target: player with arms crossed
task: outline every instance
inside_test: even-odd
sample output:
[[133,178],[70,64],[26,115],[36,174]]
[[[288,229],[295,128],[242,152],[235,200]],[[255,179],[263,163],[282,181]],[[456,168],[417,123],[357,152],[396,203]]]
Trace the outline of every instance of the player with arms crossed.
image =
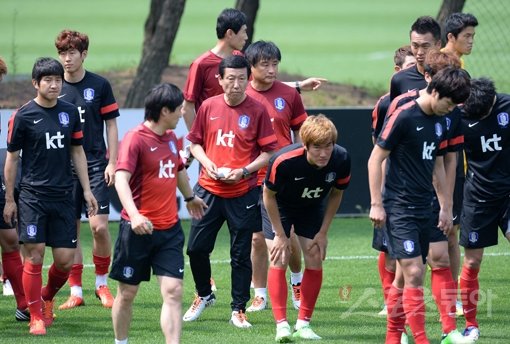
[[[336,145],[337,131],[333,123],[323,115],[307,117],[299,132],[302,144],[298,143],[283,148],[271,159],[264,184],[263,195],[264,204],[271,223],[264,222],[266,238],[274,236],[270,256],[270,265],[268,277],[268,287],[272,305],[272,309],[276,324],[276,342],[291,342],[292,338],[311,339],[322,339],[310,328],[310,322],[321,287],[323,274],[322,263],[326,256],[328,230],[341,202],[344,189],[349,185],[351,164],[349,154],[343,147]],[[301,301],[294,334],[292,334],[287,318],[286,309],[288,289],[285,275],[290,255],[290,232],[292,225],[299,240],[303,251],[305,266],[301,289]]]
[[[82,145],[83,134],[77,108],[72,104],[58,99],[62,88],[64,69],[57,60],[50,58],[39,58],[34,65],[32,73],[32,82],[37,91],[37,96],[14,113],[9,122],[9,128],[5,169],[6,203],[4,210],[4,220],[10,224],[19,216],[19,226],[20,241],[24,244],[25,260],[23,272],[23,287],[31,316],[30,333],[34,335],[46,335],[46,327],[53,323],[53,310],[54,296],[66,282],[70,272],[77,243],[77,235],[72,194],[73,188],[72,163],[80,181],[90,217],[97,213],[97,203],[90,189],[86,158]],[[42,267],[46,246],[52,247],[53,258],[54,262],[49,269],[47,284],[42,290]],[[21,180],[19,186],[19,211],[14,199],[14,189],[20,151],[23,152]]]

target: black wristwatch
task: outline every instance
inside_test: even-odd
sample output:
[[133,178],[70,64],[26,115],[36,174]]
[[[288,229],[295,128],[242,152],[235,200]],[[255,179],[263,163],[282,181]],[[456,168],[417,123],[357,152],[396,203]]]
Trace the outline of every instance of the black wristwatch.
[[195,198],[195,194],[193,193],[190,197],[186,198],[184,198],[184,202],[186,202],[186,203],[191,201]]
[[248,178],[251,174],[244,166],[242,169],[242,177],[243,179]]

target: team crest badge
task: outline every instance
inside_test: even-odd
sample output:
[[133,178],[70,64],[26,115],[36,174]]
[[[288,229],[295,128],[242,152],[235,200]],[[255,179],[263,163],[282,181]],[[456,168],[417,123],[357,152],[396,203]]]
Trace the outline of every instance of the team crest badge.
[[405,240],[403,243],[404,250],[408,253],[410,253],[414,252],[415,246],[414,242],[411,240]]
[[238,122],[238,126],[242,129],[246,129],[249,125],[250,121],[250,117],[244,114],[240,116]]
[[441,124],[440,123],[436,123],[435,126],[435,133],[437,137],[441,137],[443,132],[443,129]]
[[177,154],[177,149],[174,141],[170,141],[169,143],[169,147],[172,153],[175,155]]
[[69,124],[69,114],[65,112],[58,113],[59,121],[62,125],[62,126],[67,127]]
[[451,126],[451,119],[448,117],[444,118],[446,119],[446,130],[449,131]]
[[331,172],[327,174],[325,180],[328,183],[330,183],[334,181],[336,176],[336,173],[335,172]]
[[283,98],[279,97],[274,100],[274,105],[275,107],[278,111],[282,111],[285,107],[285,100]]
[[479,236],[477,232],[470,232],[468,236],[469,242],[474,243],[476,243],[478,240]]
[[89,102],[93,100],[94,98],[95,93],[94,89],[90,88],[85,88],[83,92],[83,97],[85,101]]
[[31,224],[27,226],[27,235],[32,238],[36,236],[37,232],[37,226]]
[[505,112],[502,112],[497,115],[498,124],[502,127],[505,128],[508,126],[509,122],[509,114]]
[[133,276],[134,270],[133,268],[129,266],[125,266],[123,269],[123,275],[124,277],[129,279],[130,278]]

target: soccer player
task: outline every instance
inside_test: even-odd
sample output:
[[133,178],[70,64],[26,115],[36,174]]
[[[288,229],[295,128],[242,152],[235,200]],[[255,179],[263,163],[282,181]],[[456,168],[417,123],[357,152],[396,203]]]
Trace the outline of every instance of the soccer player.
[[[18,218],[19,239],[24,245],[25,258],[22,281],[25,294],[31,317],[30,333],[34,335],[45,335],[47,326],[52,325],[54,296],[65,283],[69,276],[78,239],[74,214],[72,164],[81,184],[89,216],[96,215],[98,205],[90,189],[86,158],[82,145],[83,136],[78,110],[74,105],[59,99],[64,76],[64,69],[57,60],[50,58],[38,58],[35,63],[32,72],[32,82],[38,95],[19,109],[10,119],[5,167],[5,194],[6,202],[3,214],[5,223],[13,223]],[[46,246],[51,246],[54,261],[49,270],[47,284],[41,291],[43,277],[41,273]],[[21,180],[19,186],[19,212],[14,197],[14,188],[20,151],[23,152]]]
[[[388,294],[387,301],[388,313],[386,343],[400,343],[406,319],[411,329],[416,343],[429,343],[425,331],[425,306],[423,298],[423,279],[425,258],[428,252],[428,234],[431,223],[432,210],[431,203],[433,194],[432,178],[434,174],[434,185],[441,207],[437,226],[446,233],[452,228],[452,197],[447,187],[443,159],[447,142],[446,131],[446,121],[442,116],[452,111],[455,106],[465,100],[469,94],[469,77],[465,71],[449,67],[438,72],[427,87],[426,93],[389,114],[368,161],[369,183],[371,198],[370,217],[375,227],[380,228],[384,223],[388,231],[388,248],[390,255],[398,260],[397,277],[400,271],[403,275],[402,279],[396,278]],[[386,158],[387,163],[383,196],[381,164]],[[400,280],[404,281],[401,285],[397,284]]]
[[151,268],[158,280],[163,300],[160,318],[161,328],[167,344],[180,342],[181,324],[182,285],[184,267],[183,247],[184,236],[178,216],[176,200],[176,187],[184,195],[187,209],[193,218],[200,219],[206,206],[202,200],[195,196],[189,184],[187,174],[178,153],[176,136],[173,132],[181,116],[183,96],[180,90],[173,84],[160,84],[149,91],[145,99],[145,121],[129,132],[122,141],[116,169],[116,188],[123,207],[110,277],[120,282],[112,311],[113,324],[116,344],[128,344],[128,333],[132,317],[132,305],[141,281],[149,281]]
[[[333,123],[325,115],[309,116],[301,127],[299,134],[302,144],[298,143],[285,147],[271,158],[264,184],[263,199],[270,222],[264,222],[264,232],[272,238],[268,286],[274,318],[276,322],[276,342],[290,342],[292,337],[304,339],[322,339],[310,328],[310,322],[320,290],[323,276],[322,263],[326,256],[327,234],[332,220],[340,205],[344,189],[349,185],[351,164],[349,154],[343,147],[336,145],[337,131]],[[285,274],[290,254],[290,233],[292,225],[303,249],[305,265],[301,290],[301,303],[293,335],[287,319],[286,309],[287,299],[287,283]]]
[[[2,261],[0,265],[3,269],[2,278],[4,295],[6,295],[7,286],[11,287],[12,295],[15,295],[16,303],[15,319],[19,321],[30,321],[30,315],[24,293],[22,282],[23,264],[20,252],[19,242],[16,228],[16,223],[6,223],[2,217],[0,220],[0,242]],[[0,189],[0,208],[2,212],[5,205],[5,187],[3,177],[2,179],[2,186]],[[0,56],[0,82],[7,71],[7,66],[4,60]]]
[[[216,45],[210,50],[204,53],[194,60],[190,66],[189,72],[184,91],[184,118],[188,129],[190,131],[196,114],[203,101],[208,98],[223,93],[223,89],[218,82],[218,67],[222,59],[227,57],[233,54],[242,55],[242,50],[248,38],[247,33],[247,22],[246,15],[237,9],[227,8],[222,11],[217,18],[216,33],[218,39]],[[312,77],[302,81],[286,82],[288,86],[296,88],[298,92],[302,91],[317,90],[326,79]]]
[[[55,40],[55,46],[65,71],[63,88],[60,98],[74,104],[78,107],[83,130],[83,147],[86,154],[88,165],[88,172],[92,191],[99,204],[98,215],[88,219],[93,236],[93,262],[95,266],[95,294],[105,308],[112,308],[113,298],[107,285],[107,276],[111,260],[111,241],[108,224],[109,204],[110,204],[108,188],[114,184],[116,158],[117,160],[118,132],[116,119],[119,115],[118,107],[109,82],[104,78],[94,73],[85,70],[83,64],[88,55],[89,38],[86,34],[69,30],[62,30]],[[60,311],[84,305],[82,289],[83,257],[79,238],[69,281],[71,289],[70,297],[59,307]],[[74,190],[76,214],[76,223],[79,237],[82,211],[84,202],[80,184],[75,177],[74,182]],[[104,134],[105,125],[108,145],[108,152],[105,145]]]
[[[298,135],[299,129],[307,116],[302,100],[298,92],[277,80],[278,66],[281,60],[281,53],[279,49],[273,42],[257,41],[248,46],[245,52],[245,56],[250,63],[252,78],[245,92],[265,106],[270,116],[274,131],[278,141],[278,149],[293,143],[293,137],[297,143],[300,139]],[[267,298],[268,248],[261,228],[253,233],[251,257],[253,273],[252,281],[254,285],[255,296],[247,312],[258,311],[266,308]],[[297,310],[299,306],[300,288],[302,276],[301,269],[301,250],[296,236],[292,234],[292,258],[290,259],[291,279],[294,306]],[[258,180],[257,185],[261,186],[268,168],[263,168],[258,171]],[[263,207],[261,194],[260,201],[262,220],[269,221],[267,213]],[[272,238],[267,243],[272,244]]]
[[462,122],[465,141],[464,145],[467,162],[466,180],[464,186],[464,199],[461,220],[461,230],[460,243],[464,248],[464,258],[460,280],[460,287],[466,325],[464,335],[477,340],[480,334],[479,326],[476,316],[479,297],[479,280],[478,276],[484,252],[484,248],[496,245],[498,241],[498,225],[507,234],[509,223],[508,215],[510,204],[510,133],[509,129],[510,121],[510,95],[497,93],[493,82],[488,78],[472,79],[470,96],[465,102],[463,107],[464,115]]
[[252,273],[250,257],[252,233],[261,226],[260,209],[257,205],[260,193],[257,187],[257,171],[265,166],[277,145],[277,140],[271,125],[270,118],[265,107],[245,93],[250,75],[250,66],[245,57],[232,55],[222,60],[219,66],[219,81],[225,94],[209,98],[200,107],[192,128],[187,138],[191,143],[191,152],[202,166],[198,182],[194,188],[195,193],[207,203],[208,207],[202,220],[192,220],[187,250],[197,292],[197,296],[183,317],[183,321],[195,321],[206,307],[215,303],[215,296],[212,292],[210,283],[211,269],[209,256],[213,249],[217,234],[223,223],[227,221],[231,238],[231,255],[232,281],[231,323],[236,327],[245,328],[251,327],[245,316],[245,308],[250,296],[250,284]]
[[464,68],[464,61],[462,58],[463,55],[470,55],[474,43],[475,29],[478,24],[478,20],[474,15],[467,13],[452,13],[446,18],[444,29],[444,34],[446,38],[446,44],[443,50],[453,53],[461,59],[462,68]]
[[399,72],[392,77],[390,85],[390,98],[392,100],[399,95],[413,89],[422,89],[427,86],[424,77],[424,63],[427,52],[432,48],[439,49],[441,44],[441,28],[435,19],[429,16],[421,16],[412,24],[410,32],[410,42],[411,48],[416,59],[416,65],[412,67]]

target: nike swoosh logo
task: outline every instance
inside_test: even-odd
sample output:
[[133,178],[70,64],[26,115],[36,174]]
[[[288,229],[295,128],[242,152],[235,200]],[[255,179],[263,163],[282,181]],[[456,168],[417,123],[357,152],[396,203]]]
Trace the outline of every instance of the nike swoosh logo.
[[40,119],[32,121],[35,123],[33,124],[36,124],[42,121],[44,119]]
[[452,220],[456,220],[458,216],[457,214],[456,216],[454,216]]
[[150,148],[151,152],[155,152],[153,151],[157,150],[158,147],[152,147]]
[[416,127],[416,131],[420,131],[425,127]]
[[103,206],[100,206],[100,209],[105,209],[109,206],[107,205]]
[[246,209],[250,209],[256,205],[257,204],[254,204],[246,206]]
[[61,94],[63,95],[59,95],[58,98],[62,98],[67,94]]
[[76,243],[77,241],[77,239],[73,239],[72,242],[72,243]]
[[215,117],[210,117],[210,120],[215,120],[219,118],[219,116]]
[[470,128],[475,126],[480,122],[476,121],[478,122],[470,123],[468,125],[469,129]]
[[302,180],[306,177],[295,177],[294,180],[297,181]]
[[31,301],[27,302],[28,307],[29,306],[37,302],[37,300],[35,301]]
[[184,271],[184,269],[183,268],[179,268],[179,273],[185,272]]

